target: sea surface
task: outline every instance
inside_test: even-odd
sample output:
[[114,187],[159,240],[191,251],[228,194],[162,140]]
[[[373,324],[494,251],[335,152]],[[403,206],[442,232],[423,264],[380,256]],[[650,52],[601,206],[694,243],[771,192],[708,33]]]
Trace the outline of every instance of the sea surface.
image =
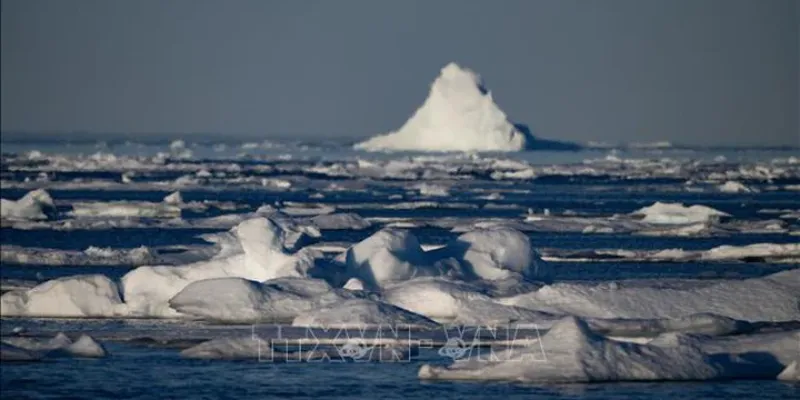
[[[48,180],[40,182],[57,202],[63,221],[73,202],[114,201],[159,201],[173,190],[180,190],[185,202],[235,202],[235,211],[212,208],[183,212],[181,219],[190,222],[226,214],[252,212],[262,205],[289,202],[330,205],[374,221],[471,221],[478,218],[521,221],[528,212],[596,217],[624,215],[658,201],[706,205],[731,214],[734,220],[746,223],[777,219],[779,214],[763,210],[800,210],[799,192],[783,189],[800,183],[797,177],[768,181],[753,179],[739,180],[758,191],[751,193],[720,193],[712,183],[699,183],[694,190],[686,190],[686,178],[657,176],[625,179],[609,175],[553,175],[515,181],[496,180],[472,171],[472,179],[436,179],[431,182],[449,187],[447,197],[426,197],[412,192],[419,181],[358,176],[335,177],[303,172],[304,166],[338,162],[404,160],[421,155],[352,152],[345,144],[275,142],[250,146],[239,143],[187,143],[192,154],[181,162],[212,170],[222,165],[237,164],[245,171],[230,173],[220,181],[183,187],[166,184],[188,173],[185,169],[155,169],[139,175],[133,188],[119,184],[120,168],[82,168],[70,163],[60,170],[47,169]],[[416,377],[422,363],[448,363],[448,359],[430,349],[407,363],[272,363],[253,361],[193,360],[180,358],[178,348],[109,340],[103,343],[112,356],[101,359],[49,358],[37,363],[3,363],[0,372],[1,397],[11,399],[105,398],[114,399],[207,398],[254,399],[277,398],[397,399],[560,398],[624,399],[791,399],[800,395],[799,385],[772,381],[659,382],[540,385],[509,383],[425,382]],[[58,221],[38,226],[3,226],[0,232],[0,245],[78,251],[92,246],[128,249],[143,246],[166,253],[212,246],[197,236],[230,229],[186,224],[169,228],[144,218],[136,224],[107,228],[56,229]],[[712,280],[758,277],[799,266],[794,262],[777,263],[762,259],[721,261],[596,260],[553,262],[555,281]],[[635,232],[589,233],[574,230],[526,231],[536,247],[547,249],[706,250],[723,245],[745,245],[757,243],[798,243],[798,219],[784,219],[783,231],[731,231],[695,236],[643,236]],[[634,159],[726,160],[734,171],[737,163],[761,162],[798,155],[795,150],[680,149],[594,150],[567,153],[531,152],[499,157],[541,166],[576,164],[609,156]],[[102,152],[120,157],[148,156],[171,151],[168,141],[126,142],[17,141],[3,144],[3,152],[10,156],[36,150],[46,155],[74,157]],[[0,268],[0,280],[42,281],[68,275],[101,273],[118,280],[134,265],[55,265],[3,262]],[[87,329],[125,333],[126,323],[114,320],[79,321],[2,318],[3,334],[21,326],[33,334],[76,333]],[[17,199],[37,186],[38,167],[17,168],[22,164],[5,157],[0,173],[3,198]],[[410,228],[423,245],[443,244],[460,234],[433,222]],[[380,222],[364,230],[324,230],[316,243],[357,243],[382,227]],[[287,179],[293,183],[291,189],[238,185],[237,177],[259,175],[246,169],[256,165],[272,167],[259,177]],[[407,209],[388,208],[401,201],[430,201],[434,205]],[[501,190],[503,197],[487,201],[484,193]],[[105,186],[85,187],[87,182],[113,182]],[[341,190],[321,190],[335,184],[345,187]],[[299,169],[288,165],[292,160],[302,163]],[[163,328],[181,330],[180,324]],[[464,207],[447,207],[457,202]]]

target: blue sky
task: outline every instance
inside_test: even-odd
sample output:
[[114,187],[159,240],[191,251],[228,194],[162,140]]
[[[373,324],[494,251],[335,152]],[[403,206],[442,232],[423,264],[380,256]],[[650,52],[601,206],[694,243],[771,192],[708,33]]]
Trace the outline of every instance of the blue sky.
[[257,0],[74,1],[2,0],[2,79],[0,84],[3,131],[86,131],[102,133],[209,133],[317,137],[362,137],[397,129],[423,101],[431,81],[446,62],[455,61],[480,73],[502,109],[515,121],[529,124],[538,136],[557,139],[618,142],[671,140],[679,143],[709,145],[800,145],[798,125],[800,43],[798,2],[791,0],[506,0],[502,1],[416,0],[305,0],[297,1]]

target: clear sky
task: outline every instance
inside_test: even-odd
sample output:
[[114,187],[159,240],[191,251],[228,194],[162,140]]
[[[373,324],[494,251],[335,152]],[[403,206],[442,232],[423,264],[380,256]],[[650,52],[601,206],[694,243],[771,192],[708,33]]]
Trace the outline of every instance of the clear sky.
[[800,145],[800,79],[800,5],[794,0],[264,0],[63,0],[2,0],[1,112],[2,131],[86,131],[102,133],[216,133],[304,137],[366,136],[397,129],[424,100],[430,83],[444,64],[453,60],[480,73],[502,109],[515,121],[529,124],[538,136],[556,139],[617,142],[670,140],[678,143],[708,145]]

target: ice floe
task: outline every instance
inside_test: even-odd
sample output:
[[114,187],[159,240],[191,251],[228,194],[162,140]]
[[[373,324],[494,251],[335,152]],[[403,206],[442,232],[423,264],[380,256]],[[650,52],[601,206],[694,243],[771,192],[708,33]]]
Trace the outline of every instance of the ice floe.
[[632,215],[639,215],[643,216],[643,221],[655,224],[687,224],[702,223],[719,219],[721,217],[729,217],[730,215],[721,211],[705,206],[699,205],[685,206],[679,203],[667,203],[657,202],[652,205],[633,212]]
[[22,247],[10,245],[2,245],[0,249],[0,263],[27,264],[61,266],[67,265],[74,266],[103,265],[132,265],[137,266],[151,263],[156,259],[156,255],[148,248],[143,246],[134,249],[102,248],[91,246],[83,251],[78,251],[42,248]]
[[493,380],[558,383],[579,382],[655,380],[707,380],[725,377],[725,367],[692,346],[663,347],[619,342],[606,338],[591,331],[584,321],[569,316],[555,324],[538,342],[524,348],[510,349],[490,356],[469,358],[455,361],[452,365],[443,367],[424,364],[419,371],[419,378],[430,380]]
[[4,220],[35,220],[44,220],[48,219],[48,213],[55,211],[55,206],[52,198],[47,191],[40,189],[29,192],[18,200],[0,199],[0,218]]
[[72,204],[73,209],[69,214],[75,217],[101,217],[124,218],[179,218],[181,215],[181,208],[174,203],[134,202],[120,201],[118,202],[76,202]]
[[22,291],[11,291],[0,296],[0,313],[4,316],[68,317],[105,317],[114,316],[124,312],[124,305],[120,297],[118,286],[110,279],[103,275],[78,275],[50,280],[28,290]]
[[796,360],[790,363],[778,376],[777,379],[783,381],[787,381],[800,382],[800,362]]
[[233,323],[261,323],[290,322],[296,317],[315,308],[323,307],[345,299],[355,297],[352,293],[345,291],[336,291],[324,281],[316,279],[292,278],[279,278],[261,283],[240,278],[217,278],[197,281],[189,284],[169,301],[169,306],[183,314],[211,321]]
[[800,300],[800,269],[794,269],[762,277],[743,280],[722,280],[705,286],[681,288],[638,287],[628,287],[624,284],[588,283],[556,283],[531,292],[497,300],[504,304],[566,315],[600,318],[646,319],[659,318],[680,318],[695,314],[710,313],[743,321],[787,321],[800,320],[800,309],[796,306]]
[[292,323],[293,326],[321,327],[330,328],[342,328],[353,327],[357,328],[386,326],[395,328],[400,327],[431,328],[439,327],[437,323],[425,317],[387,303],[368,299],[348,299],[328,305],[329,306],[314,309],[297,316]]
[[305,277],[314,265],[315,254],[311,251],[302,250],[293,254],[288,252],[285,247],[283,233],[279,226],[267,218],[255,218],[243,222],[237,226],[235,233],[243,252],[183,266],[141,266],[122,277],[123,296],[132,314],[155,316],[175,316],[175,311],[169,308],[168,301],[192,282],[215,278],[236,277],[260,282],[270,279],[293,276],[298,277]]

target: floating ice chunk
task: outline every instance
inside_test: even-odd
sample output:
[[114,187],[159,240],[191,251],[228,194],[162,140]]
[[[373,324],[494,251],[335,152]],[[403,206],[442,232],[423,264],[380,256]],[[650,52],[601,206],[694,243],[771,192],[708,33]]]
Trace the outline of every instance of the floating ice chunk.
[[274,348],[270,342],[257,336],[246,336],[248,337],[219,338],[210,340],[181,351],[181,356],[185,358],[200,359],[215,359],[238,360],[254,359],[263,362],[302,362],[340,359],[338,352],[332,348],[328,350],[321,349],[305,350],[301,349],[297,351],[287,352]]
[[495,380],[556,383],[575,382],[659,380],[708,380],[725,376],[725,368],[692,346],[663,347],[617,342],[591,332],[584,321],[568,316],[557,323],[537,342],[526,348],[508,350],[487,358],[471,358],[460,360],[445,368],[424,364],[418,373],[421,379],[466,380]]
[[800,381],[800,361],[796,360],[790,363],[777,377],[778,380],[785,381],[792,381],[796,382]]
[[719,191],[725,193],[751,193],[755,192],[755,190],[739,182],[735,181],[727,181],[718,187]]
[[715,220],[721,217],[728,217],[731,215],[706,206],[699,205],[695,205],[688,207],[680,203],[665,203],[657,202],[652,205],[633,212],[632,215],[640,215],[644,216],[643,221],[655,224],[690,224]]
[[302,216],[313,216],[329,214],[333,213],[337,210],[335,207],[327,205],[305,204],[294,204],[291,206],[281,208],[281,212],[287,215],[295,217]]
[[617,337],[648,336],[670,332],[687,333],[717,336],[748,332],[753,326],[746,322],[711,314],[695,314],[683,318],[665,319],[617,319],[613,320],[603,319],[587,319],[586,321],[593,331],[609,336]]
[[83,251],[87,256],[95,258],[106,259],[116,264],[143,265],[147,263],[152,262],[155,258],[154,254],[146,246],[142,246],[132,249],[122,249],[102,248],[91,246]]
[[[398,131],[375,137],[355,145],[356,149],[371,150],[460,151],[518,151],[535,147],[536,141],[525,126],[511,123],[505,114],[495,103],[491,94],[485,89],[479,75],[454,63],[450,63],[442,69],[440,74],[433,83],[428,96],[424,103]],[[578,146],[565,146],[573,149]]]
[[639,319],[668,318],[681,318],[696,314],[710,313],[742,321],[787,321],[800,320],[800,309],[796,306],[800,300],[800,268],[762,277],[743,280],[724,280],[700,287],[675,288],[665,287],[627,287],[623,284],[613,288],[603,284],[577,283],[558,283],[543,287],[537,291],[497,300],[502,303],[531,309],[585,317]]
[[549,314],[500,304],[481,292],[481,288],[468,283],[442,278],[418,278],[390,286],[384,290],[383,297],[384,301],[442,323],[454,323],[466,325],[496,325],[520,322],[545,322],[553,319]]
[[365,288],[364,284],[360,279],[356,278],[350,278],[345,284],[343,287],[344,289],[354,291],[361,291],[365,290]]
[[181,215],[181,209],[173,204],[145,202],[134,202],[121,201],[117,202],[78,202],[72,204],[73,208],[70,214],[76,217],[102,217],[125,218],[179,218]]
[[319,215],[311,218],[311,222],[318,228],[322,230],[360,230],[369,228],[372,224],[355,213],[333,213],[335,214]]
[[3,294],[0,298],[0,313],[5,316],[54,317],[109,317],[124,314],[124,306],[120,298],[117,285],[107,277],[102,275],[78,275],[48,281],[26,291],[13,291]]
[[4,341],[0,343],[0,361],[4,362],[15,361],[37,361],[41,359],[41,355],[35,352],[29,351],[25,349],[9,344]]
[[17,220],[21,221],[30,220],[44,220],[48,219],[47,213],[55,210],[53,199],[44,189],[38,189],[29,192],[24,196],[18,200],[0,199],[0,218],[8,220]]
[[293,326],[346,328],[350,327],[357,328],[386,326],[395,327],[438,328],[437,323],[423,316],[386,303],[367,299],[347,299],[325,307],[312,310],[297,316],[292,323]]
[[294,254],[287,252],[284,247],[283,232],[277,224],[266,218],[254,218],[243,222],[236,227],[234,232],[242,249],[243,253],[182,266],[148,266],[138,268],[126,274],[122,279],[122,284],[125,301],[132,311],[141,315],[160,316],[177,316],[166,302],[192,282],[214,278],[237,277],[259,282],[280,277],[305,277],[314,265],[317,255],[312,251],[303,250]]
[[547,281],[551,279],[552,271],[533,248],[527,235],[517,230],[504,227],[495,227],[486,229],[480,229],[462,234],[441,251],[459,261],[466,272],[479,279],[492,280],[502,280],[512,278]]
[[345,298],[345,294],[336,292],[325,281],[314,279],[292,278],[283,278],[260,283],[240,278],[218,278],[198,281],[189,284],[169,301],[171,307],[181,313],[217,322],[244,323],[288,322],[298,315],[311,309],[335,302]]
[[73,357],[90,358],[101,358],[107,356],[107,352],[103,346],[90,336],[83,334],[74,342],[62,348],[62,350]]
[[181,193],[178,191],[176,191],[164,197],[163,202],[166,204],[174,205],[178,205],[183,204],[183,199]]
[[369,288],[379,288],[391,282],[404,281],[419,276],[437,275],[423,251],[416,237],[408,231],[389,229],[384,229],[349,248],[340,258],[346,266],[348,275],[359,279]]
[[418,190],[421,196],[440,197],[445,197],[450,196],[449,188],[444,186],[431,184],[427,183],[423,183],[415,186],[414,188]]
[[725,245],[713,248],[707,251],[703,252],[701,258],[705,260],[740,260],[748,258],[778,259],[787,258],[800,258],[800,243],[775,244],[771,243],[759,243],[743,246],[735,246]]

